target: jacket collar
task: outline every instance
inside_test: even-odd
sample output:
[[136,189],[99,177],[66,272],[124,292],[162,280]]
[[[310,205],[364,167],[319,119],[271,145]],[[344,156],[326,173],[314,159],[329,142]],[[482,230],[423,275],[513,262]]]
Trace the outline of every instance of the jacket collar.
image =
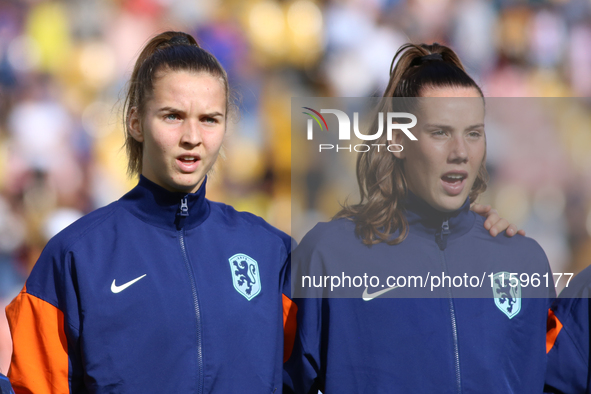
[[475,214],[470,211],[470,202],[468,198],[458,210],[451,212],[442,212],[434,208],[413,193],[409,191],[405,202],[405,216],[408,222],[411,232],[431,239],[435,236],[441,234],[443,223],[447,221],[449,228],[448,239],[452,240],[466,234],[473,226],[476,219]]
[[[209,201],[205,199],[206,189],[206,177],[198,190],[194,193],[190,193],[170,192],[141,175],[138,185],[122,197],[119,201],[124,208],[143,221],[156,226],[176,230],[182,227],[187,228],[192,228],[197,226],[203,222],[209,216],[210,210]],[[187,207],[183,210],[189,215],[181,216],[181,210],[183,205]]]

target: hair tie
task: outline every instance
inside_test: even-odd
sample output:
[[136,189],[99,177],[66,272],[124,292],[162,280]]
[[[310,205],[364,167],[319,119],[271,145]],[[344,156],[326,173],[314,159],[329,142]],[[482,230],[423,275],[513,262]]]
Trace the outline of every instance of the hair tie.
[[187,37],[183,35],[177,35],[168,40],[168,44],[173,45],[191,45],[191,44]]
[[433,53],[426,55],[419,58],[422,62],[429,60],[443,60],[442,55],[439,53]]
[[421,65],[427,61],[431,61],[436,60],[443,61],[443,56],[439,53],[432,53],[427,55],[415,58],[411,63],[411,66],[417,66]]

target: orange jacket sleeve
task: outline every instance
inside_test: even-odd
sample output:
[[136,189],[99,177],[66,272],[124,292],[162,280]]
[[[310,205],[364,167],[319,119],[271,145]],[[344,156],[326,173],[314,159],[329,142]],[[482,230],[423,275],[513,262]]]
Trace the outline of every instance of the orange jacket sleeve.
[[288,297],[284,294],[282,295],[283,303],[283,317],[284,339],[284,357],[283,361],[286,362],[289,358],[292,352],[295,338],[296,335],[297,323],[296,317],[298,308],[296,304]]
[[25,286],[19,294],[6,308],[6,312],[13,342],[13,352],[8,376],[12,383],[15,394],[28,393],[42,394],[57,393],[69,393],[69,372],[68,349],[66,335],[64,329],[64,315],[57,307],[43,300],[28,293]]
[[560,332],[563,326],[559,319],[557,318],[552,309],[549,309],[548,314],[547,326],[546,343],[546,351],[548,354],[553,347]]

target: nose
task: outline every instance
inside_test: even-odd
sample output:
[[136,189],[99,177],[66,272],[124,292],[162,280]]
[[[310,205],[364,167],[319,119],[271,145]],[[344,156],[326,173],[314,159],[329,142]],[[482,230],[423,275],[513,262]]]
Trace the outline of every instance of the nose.
[[183,125],[181,137],[180,142],[181,146],[185,147],[190,148],[197,146],[202,142],[202,137],[198,122],[196,120],[190,119]]
[[451,145],[448,158],[450,162],[455,163],[462,163],[468,161],[468,148],[466,142],[462,136],[454,136],[450,142]]

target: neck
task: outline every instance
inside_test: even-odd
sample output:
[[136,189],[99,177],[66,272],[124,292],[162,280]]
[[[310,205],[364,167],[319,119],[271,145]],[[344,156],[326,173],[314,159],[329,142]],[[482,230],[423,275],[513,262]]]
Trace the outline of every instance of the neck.
[[203,181],[199,189],[194,193],[186,193],[169,191],[151,181],[144,176],[140,176],[139,184],[119,200],[122,205],[133,214],[145,222],[164,228],[178,230],[179,223],[185,228],[190,228],[195,227],[202,223],[209,215],[210,210],[209,203],[205,197],[205,191],[206,180]]
[[475,222],[475,215],[470,210],[470,202],[468,197],[460,208],[451,212],[443,212],[436,209],[420,198],[413,193],[409,191],[405,203],[405,216],[408,222],[410,228],[410,232],[426,237],[431,238],[441,231],[444,222],[448,222],[444,225],[449,227],[449,239],[454,239],[468,232]]

